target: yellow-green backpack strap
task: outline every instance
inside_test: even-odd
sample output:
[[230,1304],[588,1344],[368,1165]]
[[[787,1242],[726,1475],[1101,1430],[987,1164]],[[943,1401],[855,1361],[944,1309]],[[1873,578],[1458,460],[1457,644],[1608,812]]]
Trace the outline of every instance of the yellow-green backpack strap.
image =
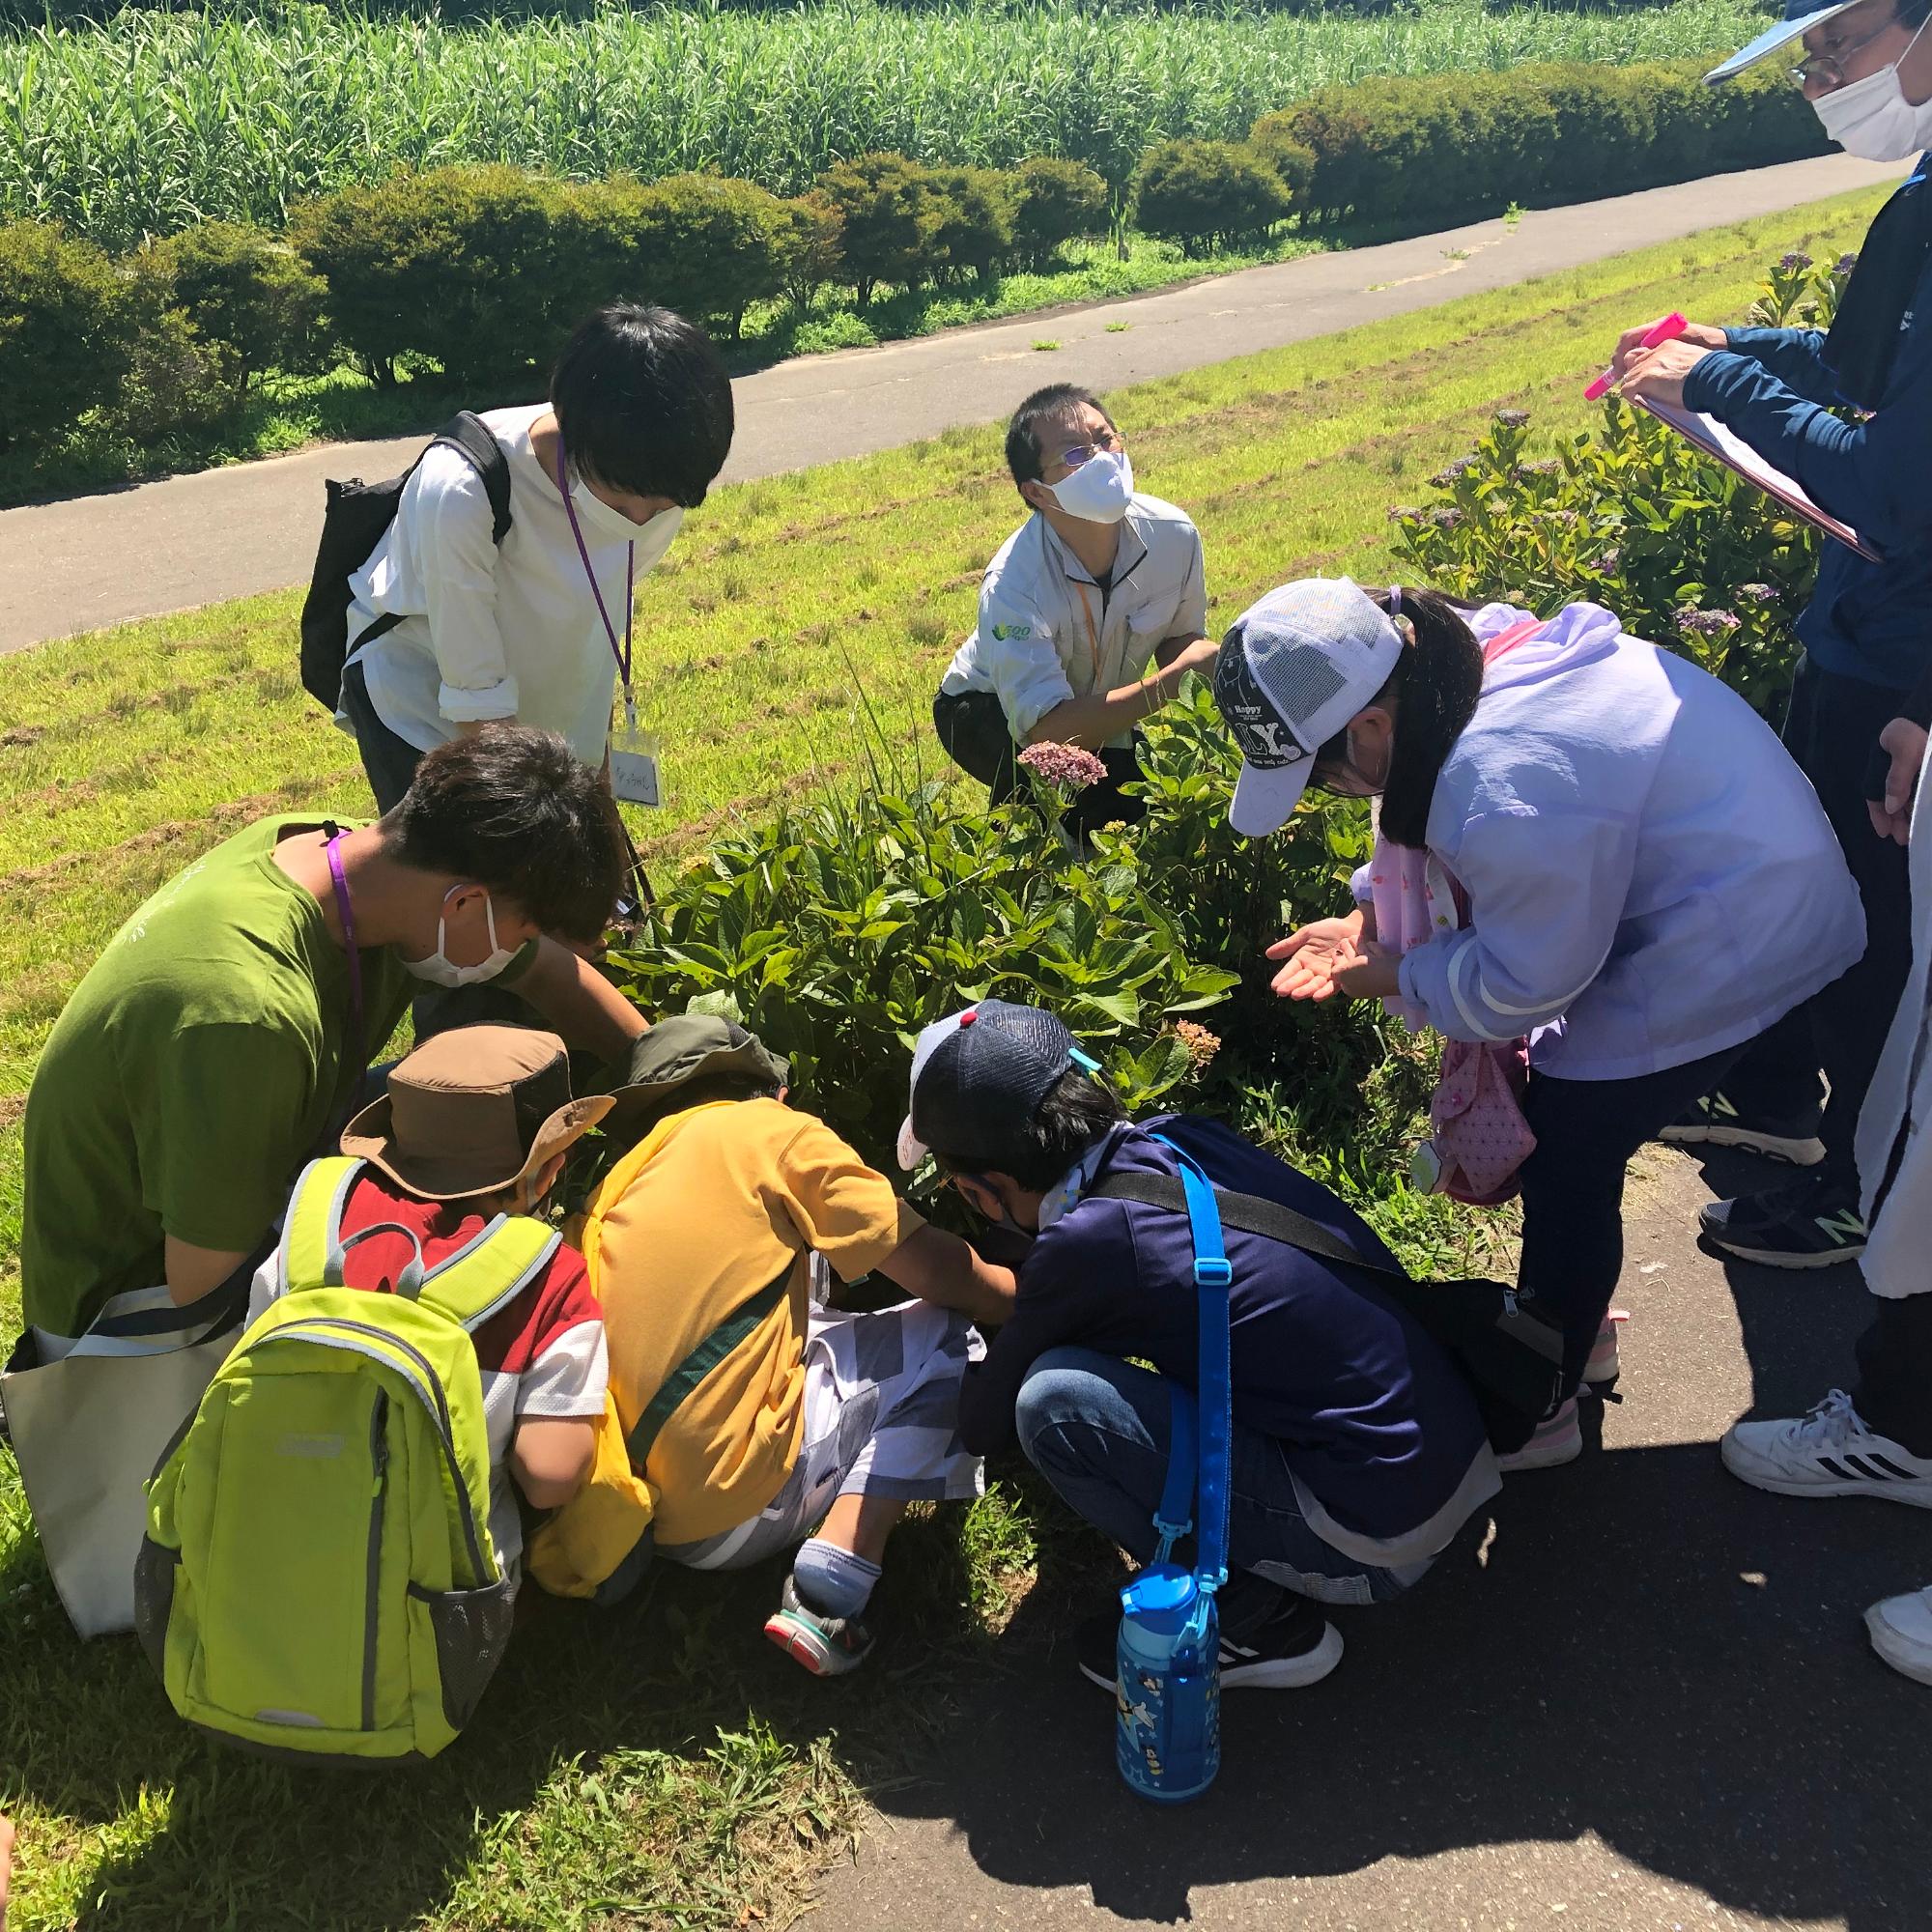
[[543,1222],[525,1215],[498,1215],[467,1244],[427,1272],[418,1297],[471,1333],[541,1276],[561,1244],[561,1236]]
[[325,1156],[309,1163],[298,1179],[285,1220],[277,1256],[276,1294],[323,1287],[327,1283],[328,1256],[338,1243],[343,1211],[350,1189],[364,1167],[363,1161],[346,1156]]

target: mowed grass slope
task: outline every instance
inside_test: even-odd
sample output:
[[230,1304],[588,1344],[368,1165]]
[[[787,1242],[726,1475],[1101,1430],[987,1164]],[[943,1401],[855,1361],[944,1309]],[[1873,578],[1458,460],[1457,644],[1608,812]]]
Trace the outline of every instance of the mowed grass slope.
[[[201,1745],[172,1720],[131,1643],[75,1647],[52,1600],[13,1473],[0,1457],[0,1804],[24,1820],[20,1926],[583,1927],[784,1922],[810,1869],[844,1845],[867,1782],[895,1776],[998,1676],[996,1632],[1021,1594],[1036,1593],[1030,1628],[1057,1628],[1105,1558],[1010,1473],[981,1506],[911,1523],[892,1561],[893,1650],[847,1687],[815,1686],[756,1639],[774,1579],[662,1578],[648,1611],[614,1617],[539,1603],[470,1735],[426,1772],[362,1780],[302,1777]],[[971,621],[979,569],[1017,517],[990,427],[847,464],[718,493],[639,599],[643,709],[665,739],[669,807],[639,824],[659,863],[677,864],[719,829],[819,783],[862,778],[861,696],[908,761],[937,769],[925,718],[937,673]],[[1767,260],[1791,247],[1828,257],[1856,244],[1879,198],[1866,194],[1693,238],[1585,270],[1116,395],[1144,486],[1185,504],[1203,526],[1217,624],[1272,582],[1310,570],[1387,574],[1386,506],[1414,498],[1497,407],[1529,407],[1551,432],[1588,419],[1578,392],[1621,325],[1674,307],[1716,318],[1742,313]],[[282,809],[367,809],[354,750],[302,696],[296,681],[294,592],[75,639],[7,660],[0,675],[0,1315],[17,1318],[18,1113],[35,1057],[67,994],[122,918],[161,879],[248,817]],[[1040,355],[1041,380],[1080,372]]]

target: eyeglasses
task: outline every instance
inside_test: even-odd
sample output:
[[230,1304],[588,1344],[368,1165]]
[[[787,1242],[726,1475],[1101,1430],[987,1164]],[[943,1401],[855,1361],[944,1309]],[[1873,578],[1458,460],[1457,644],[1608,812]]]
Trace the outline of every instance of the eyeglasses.
[[1110,428],[1095,433],[1091,441],[1070,445],[1059,452],[1059,461],[1069,469],[1079,469],[1096,452],[1115,453],[1123,447],[1122,440],[1117,431]]
[[1893,27],[1901,23],[1894,14],[1870,35],[1838,48],[1833,54],[1810,57],[1789,71],[1792,78],[1803,88],[1821,81],[1828,91],[1834,91],[1845,84],[1843,63],[1853,55],[1873,44]]

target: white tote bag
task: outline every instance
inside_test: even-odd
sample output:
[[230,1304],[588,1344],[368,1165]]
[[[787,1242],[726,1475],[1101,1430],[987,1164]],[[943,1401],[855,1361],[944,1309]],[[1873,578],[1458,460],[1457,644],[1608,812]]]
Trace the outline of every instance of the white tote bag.
[[134,1568],[146,1526],[145,1486],[240,1334],[253,1261],[235,1277],[186,1308],[175,1306],[165,1288],[130,1291],[114,1297],[69,1353],[0,1375],[0,1404],[48,1568],[68,1615],[82,1637],[134,1629]]

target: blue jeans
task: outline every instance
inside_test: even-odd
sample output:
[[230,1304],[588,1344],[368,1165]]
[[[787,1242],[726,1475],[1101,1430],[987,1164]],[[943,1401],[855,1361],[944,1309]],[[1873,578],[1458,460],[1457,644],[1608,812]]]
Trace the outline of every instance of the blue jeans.
[[[1028,1375],[1017,1397],[1015,1418],[1022,1450],[1068,1506],[1143,1564],[1152,1559],[1157,1540],[1151,1521],[1167,1474],[1172,1401],[1165,1378],[1104,1353],[1064,1347],[1042,1353]],[[1282,1443],[1263,1432],[1236,1425],[1231,1453],[1230,1579],[1221,1602],[1222,1629],[1232,1636],[1266,1616],[1284,1589],[1327,1604],[1358,1605],[1391,1600],[1414,1582],[1429,1566],[1427,1562],[1395,1570],[1364,1564],[1330,1546],[1306,1522],[1294,1492]]]

